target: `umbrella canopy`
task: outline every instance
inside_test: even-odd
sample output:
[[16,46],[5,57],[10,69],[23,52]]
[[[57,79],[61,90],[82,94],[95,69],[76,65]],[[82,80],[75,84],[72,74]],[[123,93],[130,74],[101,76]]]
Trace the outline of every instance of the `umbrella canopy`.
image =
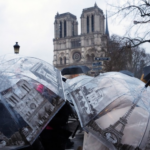
[[0,149],[4,150],[13,149],[17,149],[28,146],[28,145],[32,144],[48,123],[55,115],[61,108],[65,103],[64,99],[63,90],[61,72],[49,64],[39,59],[28,57],[16,56],[18,57],[9,57],[10,59],[3,57],[2,61],[0,64]]
[[87,73],[90,69],[86,66],[71,66],[66,68],[65,68],[61,70],[62,75],[69,75],[76,74]]
[[132,77],[134,77],[134,74],[131,72],[127,70],[121,70],[120,72],[124,74],[128,75]]
[[74,79],[67,79],[65,84],[64,82],[64,91],[66,99],[72,103],[71,97],[69,95],[70,92],[74,91],[75,88],[79,87],[84,84],[92,80],[93,78],[93,77],[85,75],[81,75],[83,76],[79,76]]
[[[145,149],[148,139],[150,128],[149,118],[150,114],[150,99],[149,101],[150,93],[150,88],[144,88],[145,84],[137,78],[131,77],[121,73],[115,72],[110,73],[105,73],[96,77],[86,82],[81,80],[77,84],[81,86],[75,86],[69,85],[72,87],[69,94],[75,106],[80,122],[82,126],[86,131],[91,133],[95,137],[99,140],[107,147],[112,150],[120,149],[126,145],[133,148],[139,147],[141,149]],[[75,77],[71,82],[74,84],[76,79]]]
[[144,67],[143,71],[144,75],[144,79],[147,81],[149,81],[150,79],[150,66],[145,66],[147,67]]

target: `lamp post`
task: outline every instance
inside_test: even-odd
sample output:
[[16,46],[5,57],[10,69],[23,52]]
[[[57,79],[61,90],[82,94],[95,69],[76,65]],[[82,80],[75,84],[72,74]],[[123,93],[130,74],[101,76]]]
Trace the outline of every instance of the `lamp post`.
[[19,50],[20,46],[19,47],[18,42],[16,42],[16,44],[14,46],[14,52],[15,54],[19,54]]

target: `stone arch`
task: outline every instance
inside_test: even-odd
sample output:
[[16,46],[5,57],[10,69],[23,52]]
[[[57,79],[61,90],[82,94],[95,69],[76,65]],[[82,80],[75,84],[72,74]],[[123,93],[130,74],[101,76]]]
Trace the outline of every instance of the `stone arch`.
[[87,54],[91,55],[94,54],[94,56],[97,52],[97,50],[95,48],[91,48],[87,50],[86,53]]
[[60,57],[62,57],[66,54],[63,52],[62,52],[60,53]]

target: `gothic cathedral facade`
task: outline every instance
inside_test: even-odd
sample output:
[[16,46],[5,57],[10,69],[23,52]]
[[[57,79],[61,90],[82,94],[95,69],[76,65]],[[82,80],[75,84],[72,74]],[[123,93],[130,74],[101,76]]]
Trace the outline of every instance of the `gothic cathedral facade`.
[[81,16],[81,33],[82,34],[78,35],[78,22],[76,16],[70,13],[57,14],[55,17],[54,27],[55,33],[53,41],[54,47],[54,52],[53,63],[56,68],[61,69],[65,67],[71,66],[74,65],[85,65],[91,68],[94,60],[94,57],[105,57],[105,55],[107,51],[107,38],[109,35],[107,23],[106,21],[106,30],[105,27],[105,17],[102,10],[95,3],[94,7],[83,9]]

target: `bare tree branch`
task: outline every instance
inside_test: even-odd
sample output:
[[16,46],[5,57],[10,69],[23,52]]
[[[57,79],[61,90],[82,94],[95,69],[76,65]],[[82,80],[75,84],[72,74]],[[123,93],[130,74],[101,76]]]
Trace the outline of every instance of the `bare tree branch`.
[[[131,45],[131,47],[136,47],[141,45],[142,44],[146,43],[150,43],[150,24],[150,1],[148,0],[135,0],[137,1],[131,0],[127,0],[127,2],[119,6],[115,6],[111,4],[108,5],[114,10],[114,11],[111,16],[117,16],[117,22],[119,17],[118,16],[122,16],[122,19],[120,19],[122,21],[129,17],[130,19],[131,20],[132,17],[134,21],[130,21],[130,25],[128,30],[126,32],[123,39],[128,41]],[[147,24],[147,28],[146,26]]]
[[131,42],[134,42],[132,41],[128,41],[132,39],[121,37],[116,35],[112,35],[109,40],[108,42],[107,49],[108,49],[107,53],[107,57],[109,57],[112,59],[108,62],[104,62],[104,65],[105,71],[113,71],[128,70],[134,73],[135,77],[136,77],[140,78],[142,74],[143,68],[145,66],[149,64],[150,62],[150,54],[147,54],[144,49],[142,49],[138,47],[135,48]]
[[132,38],[127,37],[123,37],[124,40],[125,38],[128,42],[129,43],[131,44],[131,47],[136,47],[142,44],[149,42],[150,44],[150,38],[149,40],[145,40],[138,38],[130,39]]

